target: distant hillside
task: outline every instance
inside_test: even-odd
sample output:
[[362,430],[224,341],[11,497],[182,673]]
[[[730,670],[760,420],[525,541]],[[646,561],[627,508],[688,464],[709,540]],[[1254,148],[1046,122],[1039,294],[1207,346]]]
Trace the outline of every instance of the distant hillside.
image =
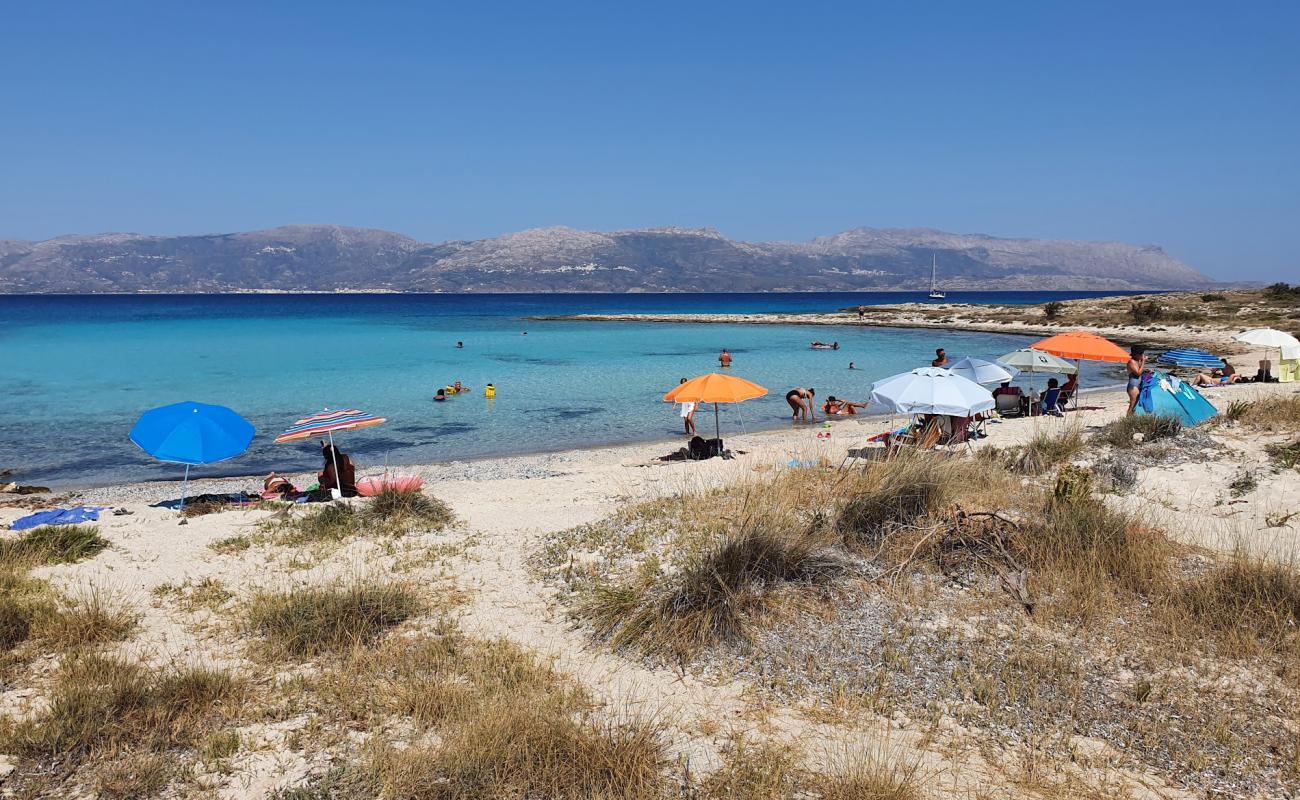
[[714,230],[667,228],[598,233],[562,228],[533,229],[489,239],[426,244],[392,232],[334,226],[290,226],[244,233],[167,237],[120,233],[63,237],[37,242],[0,239],[0,292],[193,292],[345,290],[481,292],[524,291],[777,291],[923,288],[928,286],[932,255],[937,257],[941,283],[947,289],[1110,289],[1125,290],[1198,288],[1212,281],[1155,246],[1001,238],[975,234],[952,234],[926,229],[856,229],[802,243],[753,243],[730,240]]

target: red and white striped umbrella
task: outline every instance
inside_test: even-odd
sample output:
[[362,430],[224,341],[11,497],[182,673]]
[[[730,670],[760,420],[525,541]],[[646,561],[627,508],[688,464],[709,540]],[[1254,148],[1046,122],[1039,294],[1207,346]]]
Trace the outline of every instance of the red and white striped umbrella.
[[[304,440],[314,436],[329,436],[330,450],[334,463],[334,474],[338,476],[337,450],[333,448],[333,433],[337,431],[352,430],[375,426],[386,422],[385,418],[368,414],[357,409],[347,409],[336,411],[326,410],[299,420],[273,441],[277,443],[289,443]],[[331,488],[331,494],[336,500],[343,497],[337,488]]]
[[275,443],[286,443],[304,440],[314,436],[329,435],[336,431],[353,430],[375,426],[385,422],[386,418],[368,414],[357,409],[347,409],[335,411],[326,410],[298,420],[284,432],[275,438]]

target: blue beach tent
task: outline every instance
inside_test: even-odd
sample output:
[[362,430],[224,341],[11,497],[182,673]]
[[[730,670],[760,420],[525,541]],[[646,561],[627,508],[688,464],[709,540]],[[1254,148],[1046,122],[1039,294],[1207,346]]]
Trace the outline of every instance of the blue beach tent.
[[1162,372],[1154,372],[1143,377],[1136,413],[1177,418],[1184,426],[1193,426],[1216,415],[1218,410],[1187,382]]

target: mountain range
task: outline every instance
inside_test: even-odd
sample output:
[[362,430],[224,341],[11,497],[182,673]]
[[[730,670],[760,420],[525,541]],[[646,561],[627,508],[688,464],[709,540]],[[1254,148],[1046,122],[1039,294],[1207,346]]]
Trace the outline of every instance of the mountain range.
[[157,236],[121,233],[64,236],[42,241],[0,240],[0,293],[323,291],[522,292],[792,291],[922,289],[929,285],[932,258],[937,261],[941,285],[946,289],[1015,290],[1111,290],[1186,289],[1211,285],[1213,281],[1154,245],[1006,238],[923,229],[855,229],[805,242],[748,242],[732,240],[713,229],[658,228],[600,233],[557,227],[527,230],[492,238],[429,244],[389,231],[327,225],[296,225],[249,232],[207,235]]

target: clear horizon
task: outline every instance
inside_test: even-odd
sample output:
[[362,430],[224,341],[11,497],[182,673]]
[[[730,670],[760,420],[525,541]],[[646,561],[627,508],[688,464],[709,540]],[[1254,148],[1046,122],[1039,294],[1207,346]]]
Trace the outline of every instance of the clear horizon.
[[958,3],[870,8],[838,3],[793,11],[786,6],[665,4],[627,11],[598,4],[382,7],[232,3],[208,7],[145,2],[123,7],[54,4],[8,9],[0,40],[1,95],[8,113],[0,137],[0,238],[38,240],[66,234],[113,232],[171,235],[243,231],[293,224],[334,224],[390,230],[426,242],[480,238],[553,225],[600,231],[655,227],[712,227],[739,241],[802,241],[856,227],[919,227],[1013,238],[1066,239],[1154,244],[1215,280],[1274,281],[1298,275],[1294,227],[1300,215],[1300,107],[1294,102],[1300,59],[1294,40],[1300,9],[1279,2],[1234,9],[1203,3],[1006,4],[995,10]]

